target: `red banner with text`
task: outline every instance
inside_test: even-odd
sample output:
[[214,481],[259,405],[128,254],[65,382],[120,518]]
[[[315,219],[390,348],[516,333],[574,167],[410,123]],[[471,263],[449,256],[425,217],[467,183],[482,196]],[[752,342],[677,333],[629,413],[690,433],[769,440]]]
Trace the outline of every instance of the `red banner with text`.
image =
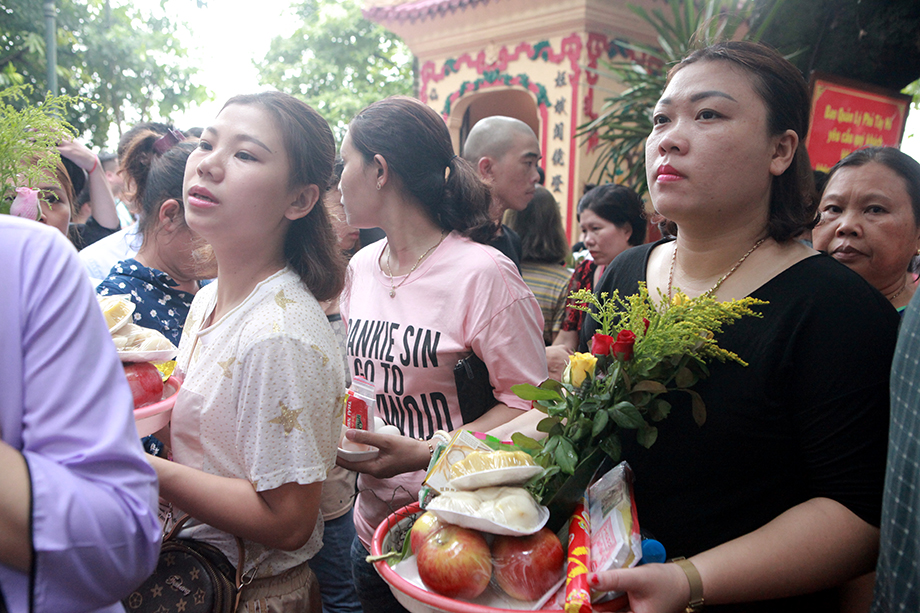
[[805,142],[813,168],[826,172],[838,161],[854,150],[871,146],[886,146],[899,147],[903,134],[911,97],[894,92],[883,93],[878,88],[828,76],[817,76],[812,78],[811,126]]

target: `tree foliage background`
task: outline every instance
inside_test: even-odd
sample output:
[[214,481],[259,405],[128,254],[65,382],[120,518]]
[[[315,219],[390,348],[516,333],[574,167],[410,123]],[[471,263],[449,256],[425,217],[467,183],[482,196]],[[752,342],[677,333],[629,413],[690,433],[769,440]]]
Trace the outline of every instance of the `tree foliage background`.
[[397,37],[380,26],[362,18],[360,0],[302,0],[291,8],[302,23],[290,37],[275,37],[263,63],[258,66],[261,83],[294,95],[308,103],[327,119],[340,142],[350,119],[364,107],[379,99],[396,94],[413,95],[413,59],[408,47]]
[[592,180],[622,182],[643,194],[647,192],[644,157],[644,142],[652,127],[651,112],[664,87],[666,70],[695,48],[720,40],[742,37],[762,41],[776,48],[793,62],[807,77],[813,69],[912,94],[916,103],[920,96],[920,0],[662,0],[650,11],[632,7],[641,18],[654,28],[657,36],[654,46],[623,45],[644,56],[644,60],[610,62],[598,70],[607,72],[625,87],[621,93],[608,97],[597,119],[580,127],[582,137],[597,137],[599,158],[592,172]]
[[[784,0],[782,15],[765,29],[763,40],[786,54],[791,54],[790,59],[807,77],[813,69],[899,91],[920,78],[920,0]],[[754,0],[761,13],[778,0]]]
[[[84,137],[98,147],[105,143],[111,125],[116,125],[118,134],[134,122],[154,119],[168,119],[171,115],[207,98],[207,90],[193,80],[197,71],[189,62],[186,51],[173,31],[181,26],[167,18],[146,17],[128,3],[112,7],[110,0],[57,0],[57,72],[59,91],[55,93],[79,96],[84,99],[69,107],[66,120]],[[41,0],[0,0],[0,88],[11,85],[28,84],[33,87],[27,98],[33,103],[43,100],[47,87],[44,30],[46,24]]]

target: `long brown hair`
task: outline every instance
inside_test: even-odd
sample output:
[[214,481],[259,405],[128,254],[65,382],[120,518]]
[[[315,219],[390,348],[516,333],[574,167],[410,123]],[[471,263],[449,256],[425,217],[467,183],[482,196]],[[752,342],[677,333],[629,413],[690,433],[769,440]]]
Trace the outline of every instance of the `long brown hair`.
[[292,222],[285,239],[284,252],[286,261],[295,270],[318,302],[329,300],[342,293],[345,277],[345,260],[338,248],[336,238],[326,209],[320,201],[330,182],[335,155],[335,142],[329,125],[316,111],[306,104],[287,94],[270,91],[255,94],[235,96],[226,102],[224,108],[232,104],[261,106],[273,117],[280,131],[290,163],[289,187],[316,185],[319,189],[319,199],[307,215]]

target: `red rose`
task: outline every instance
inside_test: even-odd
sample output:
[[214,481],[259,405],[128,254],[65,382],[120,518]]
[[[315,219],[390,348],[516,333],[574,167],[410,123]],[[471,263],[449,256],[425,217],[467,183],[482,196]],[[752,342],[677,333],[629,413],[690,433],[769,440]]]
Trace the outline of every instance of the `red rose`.
[[643,318],[644,326],[644,333],[647,333],[650,325],[650,321],[646,318]]
[[592,337],[591,353],[598,356],[605,356],[609,354],[611,348],[616,340],[611,336],[597,333]]
[[629,360],[633,357],[633,347],[637,336],[631,330],[623,330],[619,332],[613,345],[613,356],[617,359],[625,362]]

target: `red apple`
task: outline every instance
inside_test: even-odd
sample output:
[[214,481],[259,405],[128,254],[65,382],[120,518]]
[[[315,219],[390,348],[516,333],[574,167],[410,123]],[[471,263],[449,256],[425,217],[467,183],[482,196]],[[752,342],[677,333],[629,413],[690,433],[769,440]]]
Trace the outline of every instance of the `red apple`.
[[556,535],[550,529],[544,528],[535,534],[526,536],[496,536],[492,544],[492,552],[495,578],[497,583],[509,596],[521,601],[534,601],[539,599],[562,578],[565,555],[562,545]]
[[480,595],[489,584],[492,572],[492,565],[489,547],[485,540],[478,532],[446,523],[441,529],[433,534],[421,544],[417,556],[417,562],[420,577],[426,586],[439,594],[452,598],[473,599]]
[[133,397],[135,408],[139,408],[162,399],[164,386],[161,373],[150,363],[124,363],[124,369]]
[[410,549],[413,554],[417,554],[420,547],[433,533],[441,529],[442,524],[440,524],[436,515],[430,511],[425,511],[414,523],[410,533]]

